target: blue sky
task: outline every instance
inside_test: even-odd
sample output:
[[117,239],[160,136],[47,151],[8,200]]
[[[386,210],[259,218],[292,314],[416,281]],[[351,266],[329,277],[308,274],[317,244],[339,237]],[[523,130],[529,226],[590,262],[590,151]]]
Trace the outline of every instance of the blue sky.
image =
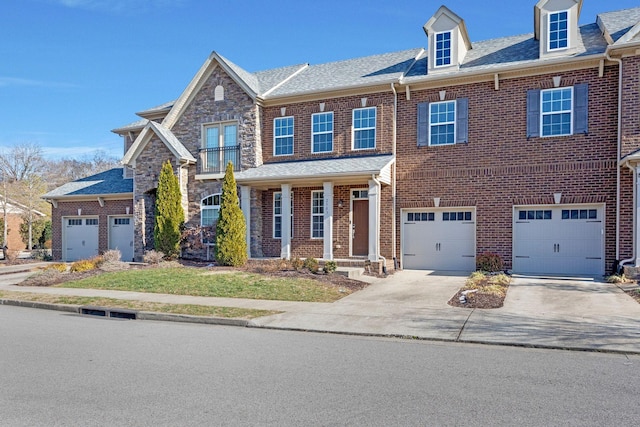
[[[3,0],[0,9],[0,149],[24,142],[38,142],[47,156],[81,158],[99,150],[118,157],[122,156],[122,139],[109,131],[136,120],[134,113],[177,98],[210,53],[214,49],[249,72],[307,62],[315,64],[417,47],[427,46],[422,26],[443,3],[464,18],[472,41],[532,32],[534,0],[501,1],[439,0],[243,0]],[[640,0],[584,0],[581,24],[595,22],[596,13],[640,6]]]

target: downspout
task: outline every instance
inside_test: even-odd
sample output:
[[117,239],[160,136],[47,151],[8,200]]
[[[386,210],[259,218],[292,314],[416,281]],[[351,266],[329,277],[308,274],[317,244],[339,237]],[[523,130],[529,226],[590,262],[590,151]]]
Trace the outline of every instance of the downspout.
[[386,264],[386,258],[380,254],[380,222],[381,194],[381,184],[374,174],[372,174],[372,179],[376,184],[378,191],[377,190],[379,200],[377,204],[376,221],[375,237],[376,241],[376,258],[381,258],[383,261],[383,272],[385,275],[387,271]]
[[[610,51],[608,47],[605,54],[606,59],[612,62],[617,62],[619,67],[618,102],[617,144],[616,175],[616,252],[615,257],[617,262],[620,258],[620,223],[621,191],[621,167],[619,163],[621,159],[622,149],[622,103],[623,67],[623,63],[621,58],[611,58]],[[618,262],[619,266],[635,260],[635,255],[636,251],[635,244],[635,236],[637,232],[637,226],[635,217],[636,213],[635,199],[636,185],[634,176],[634,199],[633,230],[634,237],[633,246],[633,258],[624,260]]]
[[[394,95],[394,100],[393,123],[392,152],[394,159],[392,167],[392,172],[393,176],[392,181],[392,254],[394,266],[394,270],[397,270],[396,241],[396,210],[397,204],[396,200],[397,192],[396,179],[397,181],[396,172],[396,161],[397,139],[397,119],[398,97],[395,87],[395,83],[391,83],[391,88]],[[386,268],[386,261],[385,266]]]

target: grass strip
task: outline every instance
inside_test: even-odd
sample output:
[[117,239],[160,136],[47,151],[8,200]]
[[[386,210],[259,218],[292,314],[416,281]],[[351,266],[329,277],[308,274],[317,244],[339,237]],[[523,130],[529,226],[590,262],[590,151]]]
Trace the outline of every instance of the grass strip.
[[336,288],[312,279],[270,276],[244,272],[232,272],[224,274],[214,274],[207,270],[191,268],[157,268],[112,272],[60,284],[55,286],[69,288],[84,288],[197,296],[239,298],[308,302],[332,302],[346,296],[349,292],[341,292]]
[[247,319],[251,319],[281,313],[276,311],[261,310],[226,307],[208,306],[181,304],[170,304],[97,297],[84,297],[5,291],[0,291],[0,298],[24,301],[71,305],[88,305],[112,308],[128,309],[132,310],[153,312],[178,314],[207,317],[213,317]]

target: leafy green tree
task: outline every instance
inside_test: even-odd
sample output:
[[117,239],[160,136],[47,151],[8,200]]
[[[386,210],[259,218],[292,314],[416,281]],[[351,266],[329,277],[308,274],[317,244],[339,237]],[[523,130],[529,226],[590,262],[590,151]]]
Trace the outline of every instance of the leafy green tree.
[[246,225],[244,216],[240,208],[236,182],[233,171],[233,166],[230,161],[227,165],[224,178],[221,197],[219,218],[216,227],[216,259],[220,265],[239,266],[244,265],[247,260],[246,229]]
[[[31,219],[31,241],[37,244],[39,248],[43,248],[48,231],[49,240],[51,237],[51,221],[46,218]],[[27,213],[22,216],[23,220],[19,226],[19,231],[22,240],[28,248],[30,244],[29,223],[29,217]]]
[[163,253],[168,257],[176,257],[179,252],[179,247],[182,223],[184,223],[184,213],[181,203],[181,194],[178,180],[173,171],[170,161],[167,160],[163,165],[159,178],[156,196],[156,202],[154,235],[155,249]]

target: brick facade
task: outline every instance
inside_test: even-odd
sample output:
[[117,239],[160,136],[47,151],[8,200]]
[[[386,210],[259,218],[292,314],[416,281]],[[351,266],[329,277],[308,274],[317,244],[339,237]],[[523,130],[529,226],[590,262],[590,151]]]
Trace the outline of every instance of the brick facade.
[[[119,200],[112,200],[108,199],[104,201],[104,206],[100,206],[99,201],[78,201],[58,202],[58,207],[53,207],[52,212],[52,256],[54,260],[63,260],[63,230],[64,228],[63,219],[67,217],[81,218],[82,217],[98,217],[98,236],[99,252],[101,253],[108,250],[109,242],[109,216],[118,215],[127,215],[133,212],[133,203],[131,199]],[[80,215],[78,215],[78,209],[82,209]]]

